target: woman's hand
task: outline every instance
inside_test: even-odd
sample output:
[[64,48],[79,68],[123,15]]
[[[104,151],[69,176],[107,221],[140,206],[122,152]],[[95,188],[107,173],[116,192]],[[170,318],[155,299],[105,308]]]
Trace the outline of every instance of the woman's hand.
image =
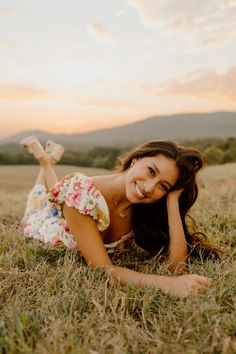
[[180,189],[171,191],[167,194],[167,202],[169,202],[171,200],[178,200],[184,189],[185,188]]
[[149,287],[153,287],[160,290],[162,293],[167,294],[171,296],[176,298],[180,298],[184,299],[195,293],[199,291],[205,290],[207,286],[211,285],[211,279],[204,276],[200,276],[195,274],[189,275],[176,276],[172,277],[141,273],[133,270],[122,267],[116,266],[108,267],[107,266],[107,270],[112,277],[120,282],[132,285],[137,285],[140,287],[148,286]]
[[181,298],[186,298],[193,294],[197,293],[198,291],[205,290],[207,286],[211,285],[211,279],[204,276],[200,276],[195,274],[187,274],[189,275],[185,275],[176,277],[166,277],[165,283],[165,287],[161,289],[164,293],[168,294],[171,296]]

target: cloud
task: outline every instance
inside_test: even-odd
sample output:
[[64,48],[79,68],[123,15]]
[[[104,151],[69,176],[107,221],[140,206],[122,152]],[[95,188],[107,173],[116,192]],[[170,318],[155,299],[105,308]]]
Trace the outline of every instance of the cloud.
[[236,39],[235,28],[236,6],[236,1],[234,0],[215,1],[209,0],[183,0],[179,1],[165,0],[126,0],[126,4],[133,10],[136,12],[142,23],[146,27],[156,28],[164,32],[173,36],[183,36],[187,37],[191,33],[191,42],[188,46],[196,47],[196,42],[198,49],[204,49],[212,45],[216,47],[216,38],[218,41],[218,45],[221,46],[228,42]]
[[113,100],[105,99],[77,99],[72,101],[76,104],[87,106],[93,106],[109,108],[126,108],[134,105],[130,102]]
[[9,84],[0,83],[0,101],[29,101],[46,100],[48,99],[50,95],[49,91],[46,90],[41,88],[37,88],[21,84],[15,84],[11,83]]
[[15,14],[15,11],[11,9],[5,8],[0,8],[0,16],[6,16]]
[[146,87],[146,91],[147,90],[164,95],[168,95],[177,96],[181,95],[188,96],[195,96],[195,97],[232,102],[236,102],[236,66],[229,68],[224,74],[219,74],[213,70],[194,72],[189,74],[182,80],[171,80],[163,84],[160,89],[160,84],[158,90],[153,87]]
[[[18,15],[23,16],[29,12],[25,9],[20,9],[10,5],[11,6],[5,7],[0,5],[0,16],[5,17]],[[7,1],[4,2],[7,3]]]
[[222,1],[219,5],[219,6],[221,9],[230,8],[235,8],[236,6],[236,0],[224,0],[226,1]]
[[0,47],[11,48],[18,48],[24,46],[20,43],[4,39],[1,39],[0,37]]
[[118,10],[115,15],[116,16],[118,16],[116,17],[122,16],[126,13],[126,9],[125,8],[121,8],[123,9]]
[[129,7],[136,11],[142,23],[146,26],[154,27],[159,26],[162,24],[162,20],[160,16],[159,17],[158,12],[160,1],[158,0],[126,0],[127,3]]
[[111,32],[107,31],[103,25],[104,24],[98,23],[88,23],[86,27],[87,32],[90,36],[92,38],[96,41],[109,46],[114,46],[115,44],[115,40],[114,36]]
[[107,87],[118,87],[123,89],[132,90],[137,88],[137,85],[132,83],[129,81],[109,79],[96,79],[95,82],[100,85],[103,85]]

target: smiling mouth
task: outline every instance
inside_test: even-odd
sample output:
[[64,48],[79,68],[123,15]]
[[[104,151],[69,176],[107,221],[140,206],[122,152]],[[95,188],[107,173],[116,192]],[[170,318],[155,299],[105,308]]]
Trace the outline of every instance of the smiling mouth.
[[146,197],[146,195],[140,188],[136,182],[135,184],[136,194],[139,199],[142,199]]

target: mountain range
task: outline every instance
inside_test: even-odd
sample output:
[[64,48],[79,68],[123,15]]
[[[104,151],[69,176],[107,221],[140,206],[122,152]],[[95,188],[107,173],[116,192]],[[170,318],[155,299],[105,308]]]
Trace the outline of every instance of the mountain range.
[[39,139],[43,142],[50,138],[62,143],[67,144],[90,146],[103,145],[112,145],[135,144],[141,143],[148,140],[157,139],[163,139],[190,140],[198,138],[210,138],[217,137],[221,138],[232,137],[236,137],[236,112],[214,112],[210,113],[199,113],[179,114],[164,116],[158,116],[152,117],[129,124],[107,129],[92,131],[86,133],[64,134],[54,134],[41,131],[26,131],[1,139],[0,144],[13,143],[19,143],[20,140],[29,135],[37,135]]

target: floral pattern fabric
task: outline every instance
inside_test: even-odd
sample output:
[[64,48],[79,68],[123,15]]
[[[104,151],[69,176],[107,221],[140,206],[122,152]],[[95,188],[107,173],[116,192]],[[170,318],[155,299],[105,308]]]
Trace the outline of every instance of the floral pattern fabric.
[[[61,180],[47,193],[45,186],[41,185],[36,185],[29,194],[25,214],[21,222],[24,227],[24,234],[28,237],[38,239],[55,247],[63,244],[69,248],[77,248],[75,240],[72,234],[70,234],[67,223],[62,214],[62,207],[63,203],[70,207],[75,207],[82,215],[89,215],[95,220],[98,231],[103,231],[107,229],[110,223],[109,210],[105,200],[101,193],[94,186],[92,178],[86,176],[79,172],[66,176]],[[129,233],[116,242],[106,245],[109,253],[113,252],[114,248],[119,245],[128,244],[133,234]]]

